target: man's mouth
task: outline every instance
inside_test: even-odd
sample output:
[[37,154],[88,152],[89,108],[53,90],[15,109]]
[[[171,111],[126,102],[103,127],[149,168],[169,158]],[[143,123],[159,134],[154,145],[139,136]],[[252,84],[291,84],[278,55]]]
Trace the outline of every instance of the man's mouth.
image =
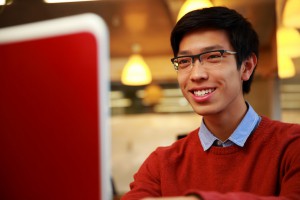
[[197,90],[193,91],[193,94],[196,96],[204,96],[211,93],[215,91],[215,88],[209,88],[211,89]]

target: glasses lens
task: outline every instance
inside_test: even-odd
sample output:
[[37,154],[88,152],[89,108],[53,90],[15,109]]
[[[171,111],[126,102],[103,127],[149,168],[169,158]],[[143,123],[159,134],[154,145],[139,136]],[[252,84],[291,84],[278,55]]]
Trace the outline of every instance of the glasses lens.
[[218,51],[214,51],[216,52],[208,52],[204,54],[202,54],[200,58],[203,63],[205,63],[209,64],[209,63],[213,64],[217,64],[221,62],[222,58],[222,53]]
[[177,64],[178,70],[183,70],[189,67],[192,63],[192,58],[190,57],[179,57],[181,58],[176,58],[174,61],[174,65],[176,66]]

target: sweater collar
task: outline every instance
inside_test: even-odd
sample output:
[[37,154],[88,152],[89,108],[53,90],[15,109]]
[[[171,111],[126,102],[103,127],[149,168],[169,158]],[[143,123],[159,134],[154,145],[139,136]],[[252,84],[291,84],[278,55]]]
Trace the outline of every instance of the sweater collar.
[[254,110],[251,105],[246,102],[248,107],[247,113],[246,114],[240,123],[235,130],[231,135],[226,141],[221,141],[208,130],[203,120],[203,119],[198,133],[200,140],[201,143],[205,152],[207,150],[214,144],[215,141],[220,141],[218,142],[221,146],[226,147],[235,144],[241,147],[243,147],[248,138],[258,125],[261,119],[261,118]]

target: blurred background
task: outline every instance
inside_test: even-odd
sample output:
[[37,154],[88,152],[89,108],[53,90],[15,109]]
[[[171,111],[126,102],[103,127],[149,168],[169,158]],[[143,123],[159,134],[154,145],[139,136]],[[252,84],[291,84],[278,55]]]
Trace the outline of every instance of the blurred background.
[[[0,28],[89,12],[95,13],[104,19],[109,29],[110,37],[110,70],[111,90],[110,94],[112,145],[112,157],[111,162],[113,179],[117,193],[121,195],[129,190],[129,183],[133,180],[132,177],[146,157],[158,146],[169,145],[181,136],[200,126],[201,117],[193,113],[191,108],[182,96],[177,84],[176,73],[170,61],[173,56],[169,40],[170,33],[176,22],[180,10],[186,0],[101,0],[59,3],[48,2],[41,0],[0,0]],[[251,21],[260,38],[260,57],[251,92],[246,98],[259,114],[275,119],[287,122],[300,123],[300,18],[299,14],[300,0],[211,0],[210,3],[214,6],[225,6],[235,9]],[[141,80],[130,79],[131,62],[139,62],[141,74],[133,74]]]

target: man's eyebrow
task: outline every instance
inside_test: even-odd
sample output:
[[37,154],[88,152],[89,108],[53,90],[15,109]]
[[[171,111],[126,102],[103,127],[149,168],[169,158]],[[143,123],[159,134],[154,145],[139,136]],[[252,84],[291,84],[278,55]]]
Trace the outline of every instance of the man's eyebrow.
[[212,46],[206,47],[202,49],[202,52],[214,50],[219,50],[225,48],[223,46],[219,45],[214,45]]
[[[208,51],[217,50],[224,49],[224,47],[220,45],[214,45],[212,46],[205,47],[201,49],[200,48],[200,53],[202,53]],[[189,50],[182,50],[184,51],[179,51],[178,54],[178,56],[191,55],[191,51]]]
[[190,55],[191,54],[190,51],[185,50],[183,51],[179,51],[178,53],[179,57],[181,55]]

